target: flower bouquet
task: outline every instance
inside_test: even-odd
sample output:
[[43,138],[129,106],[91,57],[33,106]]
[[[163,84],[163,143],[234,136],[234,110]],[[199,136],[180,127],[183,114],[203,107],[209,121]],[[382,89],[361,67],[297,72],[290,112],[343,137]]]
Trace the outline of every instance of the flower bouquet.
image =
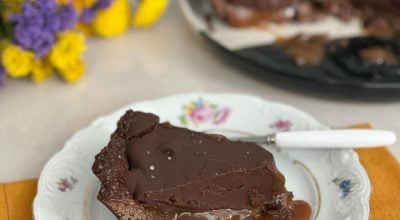
[[158,20],[168,4],[168,0],[143,0],[138,3],[134,12],[128,0],[0,0],[0,77],[8,76],[12,78],[30,77],[36,83],[42,82],[55,72],[65,81],[71,83],[78,81],[83,75],[85,67],[83,60],[83,53],[86,47],[85,42],[85,35],[96,35],[104,37],[111,37],[124,33],[131,25],[143,27],[149,26]]

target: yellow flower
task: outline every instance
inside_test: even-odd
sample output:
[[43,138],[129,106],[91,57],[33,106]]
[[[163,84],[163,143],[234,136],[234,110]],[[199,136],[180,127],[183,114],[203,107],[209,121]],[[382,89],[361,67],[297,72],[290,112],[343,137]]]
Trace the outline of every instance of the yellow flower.
[[15,78],[29,75],[30,71],[31,71],[34,59],[34,55],[32,52],[24,50],[18,46],[13,44],[7,44],[4,49],[2,55],[2,63],[8,75]]
[[77,61],[82,59],[82,54],[85,49],[84,35],[79,33],[71,32],[66,32],[61,34],[60,34],[55,45],[53,47],[49,55],[50,62],[59,70],[67,69],[74,65]]
[[99,11],[92,25],[94,33],[101,36],[108,37],[116,36],[121,34],[127,30],[129,26],[130,14],[130,7],[129,0],[113,0],[112,4],[109,8],[105,9]]
[[147,27],[157,22],[162,15],[166,9],[169,1],[167,0],[141,0],[139,4],[134,17],[133,18],[133,25],[139,27]]
[[83,5],[86,7],[92,7],[96,1],[97,0],[74,0],[77,1],[83,1]]
[[61,69],[59,73],[64,80],[69,83],[74,83],[78,81],[82,78],[84,71],[85,67],[83,62],[81,60],[77,60],[75,63],[71,63],[67,68],[63,69]]
[[196,108],[195,104],[193,103],[191,103],[185,106],[185,111],[187,115],[190,115]]
[[32,71],[31,79],[36,83],[40,83],[42,82],[51,75],[53,71],[53,67],[52,66],[48,61],[42,60],[36,60],[33,66]]
[[75,27],[75,30],[79,32],[84,34],[84,35],[88,36],[94,34],[91,32],[93,32],[92,28],[89,24],[81,23],[77,23]]

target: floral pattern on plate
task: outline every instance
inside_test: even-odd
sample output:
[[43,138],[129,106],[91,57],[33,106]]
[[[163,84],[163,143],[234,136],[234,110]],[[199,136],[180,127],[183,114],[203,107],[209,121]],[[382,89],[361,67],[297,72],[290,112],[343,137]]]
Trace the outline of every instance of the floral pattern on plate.
[[272,124],[270,125],[270,129],[271,128],[278,132],[282,132],[289,131],[293,125],[291,121],[287,120],[280,119],[278,120]]
[[62,192],[66,192],[68,190],[72,190],[74,186],[78,181],[78,180],[71,176],[72,177],[66,178],[60,178],[58,182],[57,181],[58,189],[58,190]]
[[333,182],[338,188],[340,192],[341,196],[341,198],[345,198],[349,196],[353,191],[353,188],[355,184],[352,180],[348,179],[340,178],[335,178],[333,181]]
[[211,102],[202,98],[198,98],[197,100],[189,102],[183,106],[183,113],[179,116],[179,120],[182,125],[187,126],[191,121],[195,125],[202,123],[210,122],[215,125],[221,124],[226,121],[230,114],[232,110],[228,107],[219,105]]

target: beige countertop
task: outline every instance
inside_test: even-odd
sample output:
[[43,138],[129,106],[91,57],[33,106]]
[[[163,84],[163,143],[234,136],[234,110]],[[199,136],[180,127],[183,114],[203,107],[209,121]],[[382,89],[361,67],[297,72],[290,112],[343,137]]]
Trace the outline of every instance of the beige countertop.
[[[0,181],[9,181],[25,178],[37,177],[47,160],[62,147],[74,132],[86,126],[97,117],[107,114],[120,107],[133,102],[186,92],[239,92],[257,95],[269,100],[290,104],[311,114],[324,124],[335,127],[339,127],[364,122],[372,122],[376,128],[391,130],[400,135],[400,102],[378,103],[352,102],[311,97],[272,86],[249,76],[242,71],[230,66],[207,48],[201,38],[194,33],[184,19],[175,1],[171,1],[171,5],[166,15],[158,25],[149,30],[133,30],[123,36],[113,39],[89,39],[86,56],[87,72],[82,81],[74,85],[67,85],[55,77],[40,85],[35,85],[26,80],[6,80],[6,84],[0,91]],[[390,149],[400,159],[400,149],[398,145]]]

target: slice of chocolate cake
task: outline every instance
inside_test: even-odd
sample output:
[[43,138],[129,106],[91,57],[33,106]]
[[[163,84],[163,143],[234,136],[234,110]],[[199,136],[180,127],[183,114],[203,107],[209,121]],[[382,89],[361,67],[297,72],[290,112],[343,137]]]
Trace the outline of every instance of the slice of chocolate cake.
[[400,1],[396,0],[383,0],[379,1],[373,0],[203,0],[210,2],[218,15],[230,25],[236,27],[242,27],[257,26],[266,23],[303,22],[315,21],[328,16],[332,16],[340,19],[346,21],[352,18],[359,18],[364,25],[366,31],[369,35],[390,37],[388,36],[398,36],[400,31]]
[[103,203],[120,219],[127,220],[141,219],[164,220],[177,219],[181,220],[226,219],[282,219],[309,220],[311,213],[311,207],[305,202],[292,200],[292,194],[285,189],[285,178],[276,168],[272,154],[254,143],[233,142],[220,135],[211,135],[173,126],[168,123],[160,123],[157,115],[129,110],[119,121],[116,131],[112,135],[109,144],[97,156],[92,170],[101,182],[101,188],[97,198]]

